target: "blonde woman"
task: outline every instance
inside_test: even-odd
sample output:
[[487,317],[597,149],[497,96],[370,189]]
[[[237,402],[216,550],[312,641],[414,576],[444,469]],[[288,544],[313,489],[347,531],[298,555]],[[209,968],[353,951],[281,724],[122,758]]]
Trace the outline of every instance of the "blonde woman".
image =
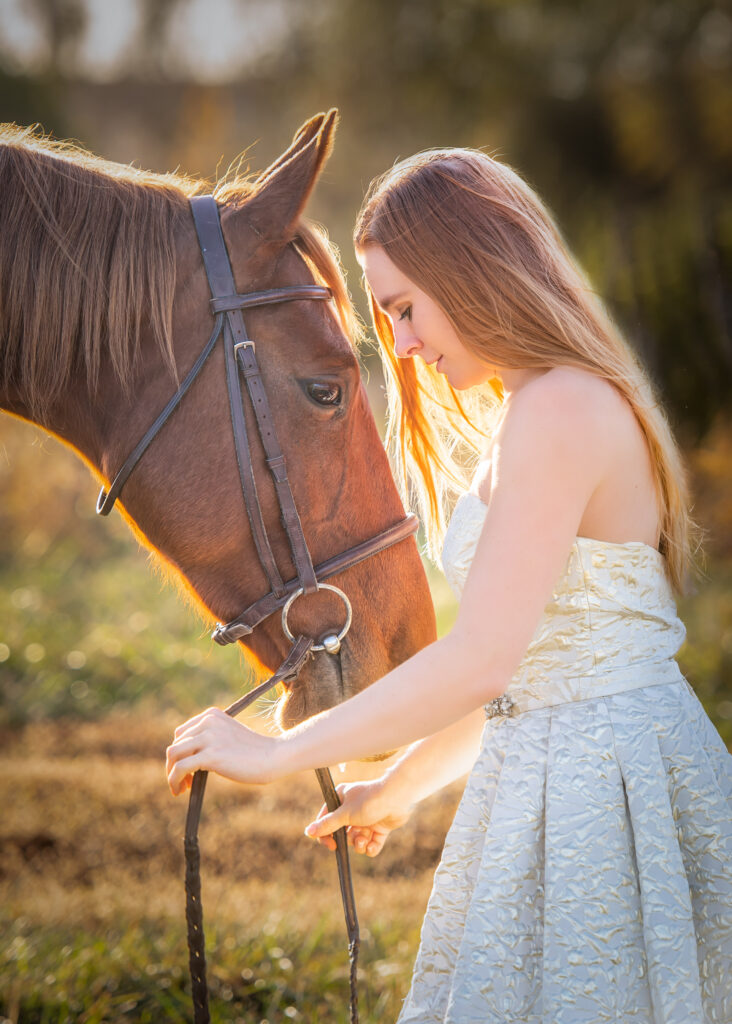
[[[344,805],[331,815],[323,809],[306,832],[332,847],[332,832],[347,825],[353,847],[373,857],[422,798],[470,771],[434,880],[412,981],[398,1024],[534,1024],[701,1024],[732,1021],[732,759],[673,659],[685,635],[673,602],[687,575],[693,531],[683,468],[672,434],[645,374],[574,262],[540,199],[513,170],[479,151],[458,149],[423,153],[401,163],[372,185],[357,222],[355,241],[388,374],[392,430],[402,473],[419,503],[432,552],[442,547],[443,568],[461,599],[452,631],[355,697],[277,737],[258,735],[214,708],[182,725],[168,753],[169,785],[182,793],[198,768],[250,783],[407,747],[401,757],[376,781],[339,786]],[[461,482],[456,446],[477,453],[473,481],[461,492],[445,534],[443,508]]]

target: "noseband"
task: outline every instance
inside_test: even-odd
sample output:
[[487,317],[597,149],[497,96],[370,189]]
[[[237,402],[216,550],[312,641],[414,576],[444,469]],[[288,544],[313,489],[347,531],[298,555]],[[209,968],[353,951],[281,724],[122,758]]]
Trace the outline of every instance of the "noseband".
[[[333,293],[326,287],[309,284],[238,294],[221,228],[218,207],[213,195],[189,199],[210,288],[214,324],[211,336],[179,388],[128,457],[107,490],[101,489],[95,511],[108,516],[132,471],[200,373],[219,338],[223,336],[227,388],[236,454],[244,502],[259,559],[271,590],[226,624],[218,623],[211,637],[222,646],[252,634],[257,625],[282,608],[282,629],[292,645],[284,661],[270,678],[230,705],[225,712],[233,717],[278,683],[293,680],[313,652],[322,651],[336,655],[352,621],[351,605],[344,591],[324,581],[416,533],[419,524],[411,514],[375,536],[314,566],[293,496],[257,359],[255,342],[247,336],[242,309],[303,299],[329,301]],[[209,1016],[200,885],[200,857],[198,831],[207,775],[203,770],[193,775],[184,842],[186,865],[186,912],[195,1024],[209,1024]],[[284,581],[277,566],[265,525],[257,489],[244,411],[240,375],[244,378],[268,468],[271,473],[297,574],[295,578]],[[313,637],[293,636],[288,626],[288,613],[296,598],[322,589],[333,591],[342,599],[347,614],[343,626],[329,630],[318,644]],[[356,981],[359,935],[345,827],[334,833],[338,871],[349,942],[351,1024],[358,1024]],[[340,802],[328,768],[315,769],[328,810],[336,810]]]

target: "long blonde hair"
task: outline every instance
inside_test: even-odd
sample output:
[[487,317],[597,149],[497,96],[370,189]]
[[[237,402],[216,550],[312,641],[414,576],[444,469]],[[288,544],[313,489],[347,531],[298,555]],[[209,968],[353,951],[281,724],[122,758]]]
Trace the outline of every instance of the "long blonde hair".
[[[526,182],[510,167],[475,149],[429,150],[401,162],[372,183],[357,220],[354,236],[356,249],[378,244],[408,278],[440,304],[466,347],[488,364],[524,368],[579,367],[610,381],[631,405],[649,446],[662,512],[660,551],[665,557],[669,579],[677,592],[683,592],[696,527],[690,517],[688,485],[680,452],[646,371],[613,322],[565,244],[548,210]],[[446,506],[454,493],[465,486],[464,453],[477,457],[491,428],[484,411],[499,408],[502,397],[499,381],[460,397],[435,370],[419,360],[398,360],[390,321],[369,293],[369,303],[385,367],[389,405],[388,439],[393,445],[398,474],[405,496],[410,484],[424,522],[430,552],[435,556],[444,535]]]

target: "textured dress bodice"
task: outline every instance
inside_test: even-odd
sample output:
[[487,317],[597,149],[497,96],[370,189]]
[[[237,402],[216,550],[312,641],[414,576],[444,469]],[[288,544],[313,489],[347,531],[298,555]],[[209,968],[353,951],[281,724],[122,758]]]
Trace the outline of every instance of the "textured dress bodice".
[[[679,616],[665,570],[664,557],[656,550],[641,542],[615,543],[579,537],[574,542],[565,565],[519,667],[506,692],[520,710],[596,696],[610,688],[613,693],[653,681],[666,682],[683,678],[674,659],[687,634]],[[444,542],[442,560],[445,574],[457,598],[461,596],[488,508],[477,495],[469,491],[458,500]]]

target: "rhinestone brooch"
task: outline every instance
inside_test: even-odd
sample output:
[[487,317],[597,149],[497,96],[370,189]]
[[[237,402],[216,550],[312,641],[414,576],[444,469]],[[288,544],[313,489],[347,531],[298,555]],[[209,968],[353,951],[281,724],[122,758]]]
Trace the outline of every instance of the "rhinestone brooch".
[[504,694],[489,702],[485,707],[486,718],[490,719],[497,716],[504,716],[508,717],[513,714],[514,704],[510,697]]

